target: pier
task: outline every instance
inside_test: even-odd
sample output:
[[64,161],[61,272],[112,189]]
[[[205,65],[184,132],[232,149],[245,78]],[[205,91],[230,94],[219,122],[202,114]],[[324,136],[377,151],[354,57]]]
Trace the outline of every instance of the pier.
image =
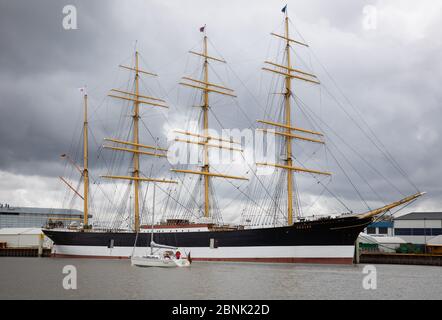
[[45,248],[7,248],[2,247],[4,248],[0,248],[0,257],[50,257],[51,255],[51,249]]
[[359,258],[359,262],[365,264],[392,264],[415,265],[421,265],[442,266],[442,255],[428,254],[399,253],[368,252],[363,252]]

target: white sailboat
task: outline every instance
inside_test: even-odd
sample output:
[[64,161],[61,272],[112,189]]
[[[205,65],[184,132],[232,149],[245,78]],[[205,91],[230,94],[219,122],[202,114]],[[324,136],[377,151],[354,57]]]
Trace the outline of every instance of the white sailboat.
[[[131,257],[131,265],[135,266],[144,267],[172,267],[185,266],[185,264],[175,262],[181,260],[185,259],[177,259],[174,255],[167,251],[159,253],[159,252],[155,253],[153,249],[156,248],[163,248],[163,246],[159,246],[152,241],[150,245],[151,249],[151,253],[141,256],[135,256]],[[170,249],[175,250],[177,249],[170,246]]]
[[[152,217],[151,234],[150,249],[150,253],[142,256],[131,256],[131,265],[141,267],[163,267],[167,268],[174,267],[186,267],[190,266],[191,260],[189,255],[185,257],[181,257],[181,254],[178,248],[170,246],[158,244],[154,242],[153,237],[154,216],[155,212],[155,183],[153,183],[153,198]],[[136,248],[136,242],[135,245]]]

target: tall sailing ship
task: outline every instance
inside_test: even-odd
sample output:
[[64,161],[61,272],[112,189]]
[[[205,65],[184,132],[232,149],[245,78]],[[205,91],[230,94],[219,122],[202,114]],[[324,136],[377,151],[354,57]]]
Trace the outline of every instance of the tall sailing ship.
[[[142,175],[140,169],[140,155],[164,159],[168,150],[157,145],[144,145],[140,138],[140,105],[147,105],[156,108],[167,108],[166,101],[140,92],[140,76],[157,76],[139,68],[139,51],[135,52],[134,66],[120,66],[134,74],[134,91],[112,89],[110,97],[131,103],[133,107],[131,133],[132,141],[113,138],[104,139],[111,144],[103,146],[113,151],[132,154],[132,175],[103,175],[104,179],[128,181],[133,189],[133,222],[130,230],[109,230],[92,227],[89,221],[88,124],[87,117],[87,94],[84,94],[83,169],[79,169],[83,178],[84,191],[82,196],[73,186],[67,185],[84,200],[84,221],[80,229],[67,229],[47,228],[43,231],[54,243],[53,253],[57,256],[72,256],[118,258],[128,258],[132,255],[141,253],[150,241],[152,229],[154,242],[181,248],[192,255],[193,260],[220,261],[330,263],[345,264],[352,263],[355,250],[355,243],[360,233],[377,217],[394,208],[410,202],[421,196],[420,192],[373,210],[357,214],[351,212],[332,217],[303,219],[295,214],[296,193],[293,175],[299,172],[315,175],[329,176],[329,172],[305,168],[294,163],[293,140],[300,140],[318,144],[325,144],[322,133],[297,127],[293,123],[292,80],[298,80],[320,85],[318,78],[313,74],[293,68],[291,58],[291,46],[305,44],[290,37],[288,12],[284,10],[284,34],[271,33],[284,44],[283,62],[265,61],[264,70],[284,78],[282,121],[275,119],[258,120],[260,124],[269,127],[260,130],[281,139],[284,158],[279,162],[257,162],[256,167],[271,167],[285,173],[284,189],[286,198],[284,202],[285,225],[262,226],[228,225],[218,223],[214,218],[213,179],[246,180],[250,178],[218,172],[211,163],[209,153],[212,148],[227,149],[233,152],[242,152],[235,141],[210,135],[209,126],[210,95],[235,96],[233,90],[223,85],[211,82],[209,75],[209,63],[226,63],[223,59],[210,55],[208,51],[208,38],[204,26],[200,30],[203,34],[202,52],[189,51],[203,60],[202,78],[183,77],[182,86],[202,92],[202,100],[199,130],[183,130],[175,132],[182,137],[175,138],[175,142],[195,145],[202,152],[200,170],[171,168],[178,180],[171,180]],[[201,182],[201,219],[194,221],[183,218],[166,219],[153,225],[141,224],[140,213],[143,201],[140,194],[140,185],[144,183],[163,184],[178,184],[180,175],[196,175]]]

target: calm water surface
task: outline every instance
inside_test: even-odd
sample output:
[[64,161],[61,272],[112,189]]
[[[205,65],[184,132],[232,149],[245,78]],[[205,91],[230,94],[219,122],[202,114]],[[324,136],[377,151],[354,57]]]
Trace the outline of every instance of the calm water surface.
[[[58,259],[54,258],[1,258],[0,259],[0,299],[189,299],[442,299],[442,268],[427,266],[375,265],[377,272],[377,290],[364,290],[362,283],[365,276],[363,269],[364,265],[348,266],[232,263],[212,263],[196,262],[189,268],[181,268],[169,269],[132,267],[129,260]],[[76,290],[64,290],[63,285],[63,268],[66,264],[76,266],[78,282]]]

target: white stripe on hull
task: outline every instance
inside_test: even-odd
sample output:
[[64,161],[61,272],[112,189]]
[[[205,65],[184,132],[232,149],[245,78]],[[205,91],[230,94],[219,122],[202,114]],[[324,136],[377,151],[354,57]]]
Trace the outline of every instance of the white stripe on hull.
[[[207,247],[189,247],[191,248],[180,247],[179,250],[186,252],[191,252],[192,259],[201,260],[234,260],[249,259],[251,260],[264,259],[352,259],[354,254],[354,245],[346,246],[267,246],[245,247],[221,247],[214,249]],[[131,256],[134,250],[134,247],[116,247],[112,248],[96,246],[71,246],[55,245],[53,251],[54,255],[71,256],[121,258],[127,258]],[[135,251],[135,255],[142,255],[147,252],[148,248],[137,247]]]

